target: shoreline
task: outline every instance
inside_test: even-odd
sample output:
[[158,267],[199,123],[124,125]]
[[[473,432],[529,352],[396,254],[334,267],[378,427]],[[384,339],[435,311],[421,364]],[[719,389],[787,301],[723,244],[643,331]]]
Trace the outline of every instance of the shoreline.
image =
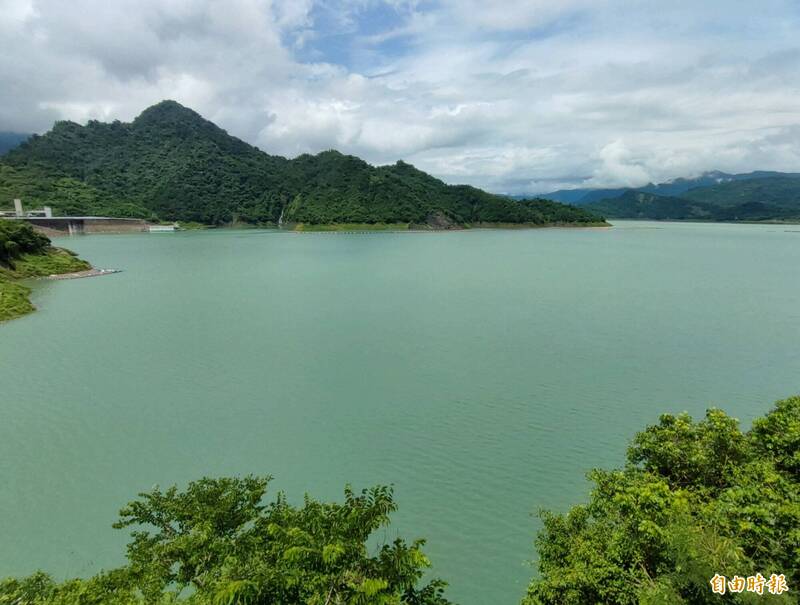
[[567,229],[578,229],[595,228],[608,229],[614,226],[603,220],[602,222],[577,223],[548,223],[544,224],[530,223],[479,223],[456,225],[446,228],[427,227],[423,225],[408,223],[376,223],[372,224],[350,223],[316,224],[298,223],[284,229],[278,227],[278,231],[282,231],[298,233],[376,233],[381,232],[404,233],[431,233],[479,230],[511,230],[556,228]]
[[59,247],[52,246],[39,254],[27,254],[15,260],[10,266],[0,265],[0,323],[18,318],[33,313],[36,309],[30,299],[31,289],[23,280],[41,278],[57,279],[63,275],[76,275],[80,274],[93,275],[96,270],[87,262],[79,258],[69,251]]
[[74,272],[51,274],[45,277],[45,279],[54,280],[65,280],[78,279],[119,273],[123,270],[117,269],[99,269],[93,268]]
[[796,226],[800,225],[800,220],[765,220],[761,221],[735,220],[724,221],[720,220],[706,220],[694,218],[692,219],[682,219],[670,218],[666,219],[644,218],[631,217],[621,218],[613,218],[609,217],[608,221],[627,221],[646,222],[669,223],[717,224],[730,225],[747,225]]

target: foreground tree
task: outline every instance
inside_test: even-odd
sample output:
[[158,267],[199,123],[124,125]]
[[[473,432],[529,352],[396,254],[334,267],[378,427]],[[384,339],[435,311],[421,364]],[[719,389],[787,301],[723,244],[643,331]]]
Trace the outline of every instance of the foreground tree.
[[126,567],[85,580],[73,580],[58,585],[44,573],[0,583],[0,604],[78,604],[82,605],[185,602],[218,605],[299,604],[322,605],[349,604],[446,605],[443,582],[436,579],[418,589],[419,580],[430,564],[421,549],[422,539],[408,544],[401,539],[379,547],[371,555],[366,543],[374,531],[389,524],[389,516],[396,508],[390,488],[377,487],[357,493],[346,488],[344,503],[321,503],[307,496],[300,507],[291,506],[281,493],[270,503],[263,503],[269,478],[251,477],[240,478],[206,479],[191,483],[184,492],[173,487],[165,491],[154,489],[122,509],[116,528],[134,527]]
[[[662,416],[659,423],[638,434],[629,449],[627,467],[618,471],[593,471],[589,476],[595,485],[588,504],[574,507],[566,516],[543,512],[544,528],[537,540],[540,577],[532,581],[523,605],[605,603],[620,604],[739,603],[761,602],[796,603],[800,582],[800,396],[781,401],[746,433],[740,431],[737,421],[718,410],[709,410],[704,420],[695,423],[687,414]],[[732,592],[726,589],[724,597],[711,591],[710,581],[715,575],[744,577],[761,573],[766,577],[783,574],[789,591],[774,595],[765,584],[762,595],[750,591]]]
[[[662,416],[659,423],[638,434],[628,451],[628,464],[621,470],[591,472],[594,488],[589,502],[561,515],[543,512],[544,528],[537,540],[540,577],[532,581],[522,605],[764,603],[797,603],[800,584],[800,396],[782,401],[744,433],[736,420],[717,410],[708,411],[704,420],[694,422],[687,414]],[[366,546],[375,530],[387,525],[396,506],[390,488],[378,487],[356,493],[346,488],[344,503],[322,503],[307,496],[301,506],[291,506],[281,493],[268,503],[264,498],[270,478],[251,477],[206,479],[191,483],[184,491],[153,489],[122,509],[116,528],[133,528],[126,566],[88,579],[57,583],[44,573],[0,582],[0,605],[131,605],[184,603],[188,605],[446,605],[443,581],[419,582],[430,563],[421,550],[421,539],[408,544],[402,539],[371,549]],[[745,589],[744,578],[762,579],[759,593]],[[711,591],[714,586],[727,592],[724,596]]]

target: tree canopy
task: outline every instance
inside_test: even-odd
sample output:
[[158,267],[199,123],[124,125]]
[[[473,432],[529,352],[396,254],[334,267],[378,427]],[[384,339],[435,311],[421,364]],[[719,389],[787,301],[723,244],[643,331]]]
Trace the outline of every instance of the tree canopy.
[[600,603],[623,604],[721,603],[723,599],[710,590],[709,582],[713,576],[784,575],[791,592],[782,594],[726,593],[726,603],[770,602],[797,603],[797,588],[800,583],[800,396],[781,401],[765,417],[757,419],[749,431],[741,432],[737,420],[716,409],[709,410],[704,420],[694,421],[687,414],[662,416],[659,423],[638,434],[629,448],[626,467],[615,471],[594,470],[589,476],[594,485],[588,504],[576,506],[565,515],[543,512],[544,528],[537,540],[540,576],[532,581],[523,605]]
[[317,224],[356,223],[403,223],[441,227],[486,222],[549,224],[602,222],[600,216],[557,203],[538,201],[523,203],[466,186],[450,186],[403,162],[377,168],[355,157],[331,151],[289,159],[270,155],[234,137],[191,110],[173,101],[164,101],[147,109],[131,123],[91,121],[85,126],[62,120],[43,136],[35,136],[9,152],[0,162],[0,199],[23,198],[28,204],[49,205],[59,214],[94,214],[219,224],[235,222],[264,223],[291,222]]
[[24,254],[41,254],[50,247],[50,239],[37,232],[28,224],[22,221],[4,220],[0,219],[0,265],[10,265]]
[[133,528],[127,551],[128,565],[85,580],[78,579],[57,583],[44,573],[0,582],[0,603],[4,604],[123,605],[176,602],[201,605],[266,604],[353,605],[448,605],[443,593],[446,583],[435,579],[423,584],[421,579],[430,562],[422,551],[424,540],[405,541],[400,538],[371,548],[368,542],[375,531],[387,525],[396,507],[391,488],[380,486],[358,492],[346,487],[343,503],[320,502],[306,495],[301,506],[292,506],[282,493],[267,503],[264,497],[270,478],[249,476],[241,478],[203,479],[190,483],[185,490],[153,488],[123,508],[115,528]]
[[[798,603],[797,588],[800,581],[800,396],[781,401],[743,433],[737,420],[714,408],[697,422],[686,414],[666,415],[632,439],[624,469],[591,471],[594,488],[587,504],[574,507],[566,514],[543,512],[544,527],[537,539],[539,574],[531,583],[522,605],[646,604],[661,605],[732,603]],[[380,486],[358,492],[346,487],[343,502],[320,502],[307,495],[300,506],[293,505],[280,493],[268,502],[265,497],[270,478],[249,476],[240,478],[200,479],[184,488],[152,489],[122,508],[116,528],[132,528],[125,566],[88,578],[57,582],[44,573],[0,582],[0,605],[140,605],[153,603],[197,605],[274,604],[447,605],[444,581],[422,579],[430,564],[422,550],[423,540],[377,543],[374,533],[388,524],[396,506],[391,489]],[[731,580],[763,577],[762,595],[746,589],[715,595],[709,582],[715,577]],[[773,579],[780,577],[787,591],[778,591]]]

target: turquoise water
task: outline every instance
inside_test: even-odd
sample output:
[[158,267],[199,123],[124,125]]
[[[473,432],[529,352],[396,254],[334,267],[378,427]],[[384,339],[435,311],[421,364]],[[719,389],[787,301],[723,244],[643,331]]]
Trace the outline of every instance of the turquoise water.
[[36,284],[37,314],[0,326],[0,576],[44,569],[59,575],[86,574],[121,563],[126,535],[110,528],[119,508],[141,490],[209,475],[257,473],[275,475],[274,487],[297,499],[306,491],[320,498],[341,498],[342,486],[393,483],[400,506],[394,525],[379,538],[426,536],[436,572],[451,583],[450,596],[464,604],[517,603],[531,574],[538,508],[566,509],[587,495],[586,470],[621,464],[627,439],[662,412],[724,407],[747,423],[781,397],[800,393],[800,226],[623,223],[610,230],[537,230],[402,234],[299,234],[262,231],[226,231],[82,237],[60,240],[99,267],[124,269],[124,273],[84,280]]

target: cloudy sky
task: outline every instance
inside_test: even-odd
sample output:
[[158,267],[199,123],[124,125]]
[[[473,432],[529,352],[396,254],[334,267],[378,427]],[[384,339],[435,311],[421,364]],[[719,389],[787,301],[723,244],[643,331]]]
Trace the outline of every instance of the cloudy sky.
[[636,185],[718,169],[735,172],[762,169],[800,171],[800,2],[796,0],[503,0],[59,0],[0,0],[0,130],[43,133],[57,119],[132,119],[145,107],[167,97],[177,100],[265,151],[288,156],[334,148],[383,164],[402,158],[448,181],[471,183],[500,193],[543,192],[562,187]]

